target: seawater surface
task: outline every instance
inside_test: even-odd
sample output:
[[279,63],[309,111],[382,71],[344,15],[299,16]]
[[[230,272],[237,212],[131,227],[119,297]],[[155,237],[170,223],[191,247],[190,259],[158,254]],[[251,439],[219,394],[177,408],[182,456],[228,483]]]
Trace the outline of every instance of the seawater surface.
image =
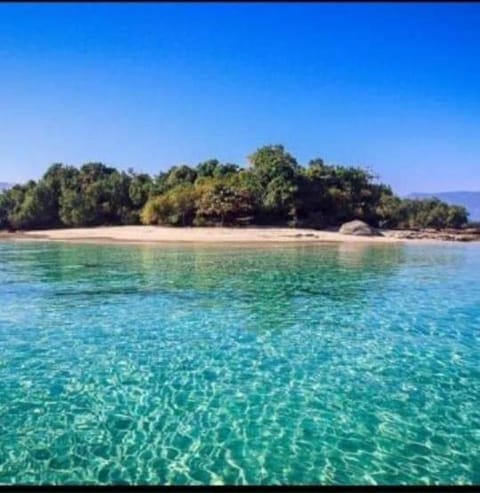
[[357,245],[341,244],[255,248],[236,247],[88,245],[0,242],[0,484],[50,484],[463,484],[480,483],[480,245]]

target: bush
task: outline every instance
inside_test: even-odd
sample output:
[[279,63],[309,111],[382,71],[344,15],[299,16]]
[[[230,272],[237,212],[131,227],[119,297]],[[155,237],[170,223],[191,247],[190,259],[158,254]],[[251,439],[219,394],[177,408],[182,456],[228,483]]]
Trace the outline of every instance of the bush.
[[163,194],[149,199],[142,211],[140,216],[142,224],[151,224],[181,226],[191,225],[195,216],[195,203],[196,195],[193,186],[189,185],[180,185]]

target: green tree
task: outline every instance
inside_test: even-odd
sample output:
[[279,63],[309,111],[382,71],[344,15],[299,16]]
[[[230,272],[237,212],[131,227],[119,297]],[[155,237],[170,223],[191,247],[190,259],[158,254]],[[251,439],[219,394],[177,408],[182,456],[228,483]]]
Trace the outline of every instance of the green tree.
[[13,207],[13,204],[10,193],[8,191],[4,191],[0,193],[0,230],[8,229],[11,227],[10,220],[10,214]]
[[241,168],[238,165],[230,163],[222,164],[216,159],[211,159],[198,164],[196,168],[197,179],[202,178],[220,178],[229,176],[237,174]]
[[68,227],[76,227],[94,225],[96,221],[97,216],[93,206],[84,196],[80,190],[69,189],[64,191],[60,199],[60,217],[63,224]]
[[165,193],[148,200],[141,214],[141,220],[143,224],[155,224],[178,226],[184,226],[192,224],[194,218],[195,212],[196,191],[192,185],[186,184],[181,184]]
[[219,224],[223,226],[227,224],[235,224],[240,219],[250,216],[255,209],[255,196],[246,188],[238,188],[224,179],[215,179],[199,188],[199,194],[196,203],[196,224]]
[[40,183],[35,186],[28,189],[25,193],[21,204],[16,213],[12,216],[11,221],[12,226],[17,229],[40,229],[58,226],[58,212],[56,200],[56,196],[52,192],[51,188],[44,183]]
[[154,189],[153,179],[147,174],[136,174],[132,169],[129,172],[131,178],[128,191],[130,203],[132,204],[132,210],[130,214],[130,220],[134,223],[138,223],[140,220],[140,213],[150,197],[153,193]]
[[175,166],[170,169],[166,177],[165,183],[167,188],[173,188],[179,185],[188,184],[193,184],[197,177],[197,172],[189,166],[183,165],[181,166]]
[[210,178],[214,177],[215,172],[220,164],[219,160],[215,159],[209,159],[209,160],[199,163],[196,168],[197,178]]
[[249,157],[251,166],[258,179],[263,191],[261,199],[262,212],[268,221],[289,220],[294,222],[297,218],[297,209],[298,189],[297,180],[300,168],[294,157],[285,151],[284,147],[280,145],[262,147]]
[[6,218],[9,228],[15,229],[24,228],[22,206],[28,192],[32,190],[37,184],[31,180],[24,185],[16,185],[4,193],[5,194],[4,205],[9,208],[6,214]]
[[448,227],[455,228],[460,228],[464,226],[468,223],[468,213],[465,207],[461,206],[451,205],[448,210],[447,217],[447,223]]
[[262,186],[266,188],[271,181],[277,178],[281,177],[288,181],[294,181],[296,173],[299,168],[298,164],[294,157],[287,153],[282,145],[275,145],[273,146],[265,146],[259,149],[249,157],[250,164],[258,177]]

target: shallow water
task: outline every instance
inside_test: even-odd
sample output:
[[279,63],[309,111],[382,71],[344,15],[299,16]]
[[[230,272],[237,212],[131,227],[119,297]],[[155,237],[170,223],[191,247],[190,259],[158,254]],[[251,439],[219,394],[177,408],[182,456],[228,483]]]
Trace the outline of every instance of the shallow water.
[[257,248],[163,247],[0,242],[0,483],[101,484],[480,484],[480,247],[476,245],[335,245]]

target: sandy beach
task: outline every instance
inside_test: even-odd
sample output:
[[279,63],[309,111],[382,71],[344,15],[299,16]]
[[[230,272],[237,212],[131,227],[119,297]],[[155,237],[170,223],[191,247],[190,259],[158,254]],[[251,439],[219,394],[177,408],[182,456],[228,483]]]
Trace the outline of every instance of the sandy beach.
[[438,242],[438,240],[420,240],[396,238],[385,231],[385,236],[352,236],[329,231],[322,231],[311,229],[274,228],[248,227],[244,228],[210,227],[195,228],[189,227],[179,228],[155,226],[112,226],[106,227],[79,228],[35,231],[30,231],[15,233],[0,233],[0,238],[16,240],[32,240],[93,243],[108,242],[134,243],[138,244],[149,243],[205,243],[215,244],[230,243],[242,244],[281,243],[313,243],[332,242],[365,243],[432,242]]

